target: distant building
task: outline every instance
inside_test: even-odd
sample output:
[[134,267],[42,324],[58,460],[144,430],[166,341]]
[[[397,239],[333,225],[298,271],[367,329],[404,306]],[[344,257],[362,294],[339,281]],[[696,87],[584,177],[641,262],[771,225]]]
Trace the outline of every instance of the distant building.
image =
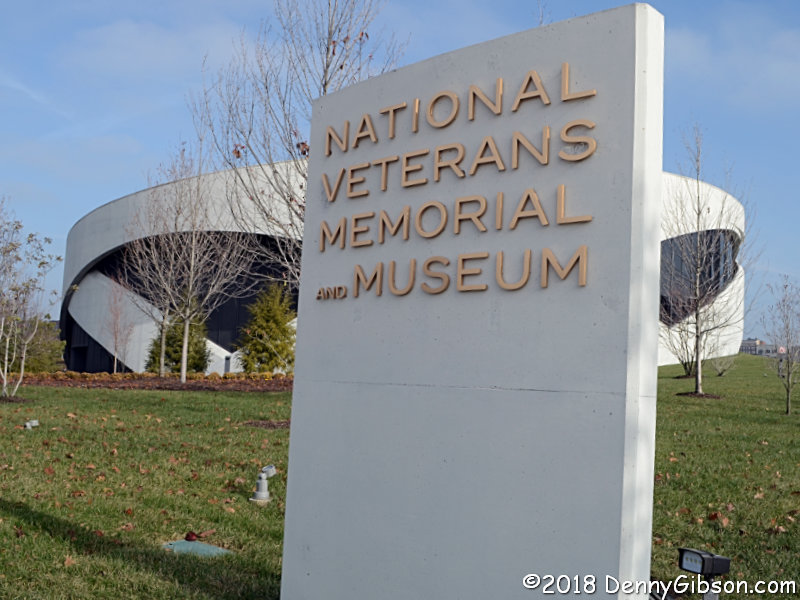
[[740,352],[758,356],[777,357],[786,353],[785,349],[756,338],[747,338],[742,341],[740,348]]
[[747,338],[742,341],[739,351],[742,353],[745,353],[753,355],[758,355],[760,349],[762,355],[763,353],[763,348],[767,344],[763,341],[756,338]]

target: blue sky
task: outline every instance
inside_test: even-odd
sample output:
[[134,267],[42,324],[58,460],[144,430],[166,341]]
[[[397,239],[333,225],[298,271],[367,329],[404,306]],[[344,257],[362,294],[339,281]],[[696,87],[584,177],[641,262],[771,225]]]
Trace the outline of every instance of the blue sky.
[[[254,34],[270,9],[267,0],[119,0],[72,0],[68,2],[26,3],[3,0],[0,27],[0,193],[29,230],[54,238],[54,250],[63,255],[67,232],[77,219],[103,203],[147,187],[148,177],[180,141],[194,135],[187,97],[201,88],[203,59],[212,70],[226,63],[241,32]],[[677,171],[685,156],[683,137],[696,122],[704,129],[707,182],[723,185],[726,170],[732,171],[733,192],[755,207],[754,231],[763,250],[751,274],[772,278],[783,272],[800,281],[798,230],[800,207],[796,182],[800,168],[796,165],[792,140],[800,138],[800,3],[790,0],[764,2],[720,0],[665,0],[651,2],[666,17],[664,170]],[[538,25],[537,2],[517,0],[479,2],[472,0],[388,1],[377,24],[408,42],[402,65]],[[611,0],[551,0],[542,2],[548,23],[621,5]],[[50,287],[61,289],[60,268],[48,280]],[[746,333],[757,332],[754,313],[746,324]]]

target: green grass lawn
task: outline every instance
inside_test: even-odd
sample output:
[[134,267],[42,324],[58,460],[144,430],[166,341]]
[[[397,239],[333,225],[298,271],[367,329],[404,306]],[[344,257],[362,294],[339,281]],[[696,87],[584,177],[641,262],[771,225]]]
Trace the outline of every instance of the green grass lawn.
[[[27,404],[0,404],[0,598],[278,598],[288,441],[288,429],[269,430],[243,425],[249,420],[288,420],[291,396],[287,393],[271,394],[98,390],[28,387],[19,394],[35,402]],[[206,559],[168,553],[161,548],[163,543],[183,538],[188,531],[199,533],[216,530],[202,540],[235,551],[228,557]],[[261,466],[274,462],[279,473],[269,481],[276,498],[264,509],[248,501]],[[32,417],[42,424],[31,431],[17,428]]]
[[[290,394],[223,393],[28,387],[20,393],[30,404],[0,404],[0,598],[278,598],[288,442],[288,429],[265,429],[244,425],[250,420],[279,421],[290,418]],[[724,378],[708,373],[705,390],[722,398],[702,399],[674,395],[694,388],[692,380],[676,379],[678,368],[660,370],[654,511],[653,575],[665,581],[677,577],[677,547],[687,545],[732,557],[732,578],[746,580],[800,580],[800,455],[800,415],[785,416],[781,384],[759,358],[742,356]],[[168,553],[160,545],[183,537],[189,531],[210,532],[203,540],[235,551],[230,556],[206,559]],[[279,475],[269,481],[274,500],[264,509],[249,502],[260,466],[275,463]],[[33,417],[42,425],[30,431],[19,428]]]
[[786,416],[783,386],[762,358],[740,355],[733,370],[718,378],[709,368],[704,384],[705,393],[720,395],[721,399],[700,399],[675,394],[694,390],[692,380],[674,378],[681,372],[679,367],[661,368],[659,378],[656,454],[655,465],[653,575],[664,580],[673,579],[679,572],[676,567],[677,547],[689,546],[725,555],[732,559],[731,578],[754,583],[759,580],[795,580],[800,591],[800,515],[800,414]]

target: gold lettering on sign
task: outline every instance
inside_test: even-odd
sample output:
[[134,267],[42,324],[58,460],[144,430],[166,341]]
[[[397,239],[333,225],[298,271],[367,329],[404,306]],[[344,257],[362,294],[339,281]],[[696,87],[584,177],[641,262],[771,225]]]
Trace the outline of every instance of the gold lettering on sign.
[[403,207],[400,215],[394,225],[391,221],[391,217],[382,209],[379,214],[378,233],[378,240],[379,244],[383,244],[385,239],[385,232],[387,228],[391,236],[395,236],[402,225],[403,231],[402,239],[406,242],[409,238],[410,224],[410,206],[407,205]]
[[423,169],[423,164],[410,164],[408,159],[425,156],[429,153],[429,149],[421,149],[415,151],[409,152],[403,155],[401,161],[401,184],[403,188],[426,184],[428,179],[423,177],[419,179],[411,180],[408,177],[409,174]]
[[375,160],[371,163],[375,166],[381,166],[381,190],[385,192],[387,188],[388,170],[388,165],[399,160],[399,156],[395,155]]
[[409,273],[406,288],[398,289],[395,284],[395,276],[396,264],[394,260],[389,263],[389,269],[388,286],[391,293],[397,296],[403,296],[408,294],[413,288],[415,282],[416,266],[416,260],[412,258],[409,263]]
[[357,148],[361,139],[367,137],[374,143],[378,143],[378,138],[377,138],[372,120],[369,114],[364,114],[362,117],[357,131],[353,138],[351,148]]
[[[432,127],[439,128],[443,128],[451,124],[457,116],[459,111],[459,99],[457,95],[450,91],[442,91],[435,95],[428,104],[427,113],[426,117],[428,122]],[[435,107],[438,101],[443,98],[449,98],[451,105],[450,112],[446,118],[442,120],[436,120],[434,113]]]
[[[539,98],[544,105],[549,105],[550,101],[541,79],[537,71],[533,70],[528,72],[518,92],[512,107],[512,112],[516,112],[523,101],[535,98]],[[535,89],[528,91],[528,88],[532,83]]]
[[[441,202],[435,201],[429,201],[422,205],[415,215],[415,230],[422,238],[432,238],[438,236],[445,229],[447,222],[447,212],[446,208]],[[436,208],[439,212],[439,225],[433,230],[429,232],[424,230],[422,227],[422,221],[424,214],[429,208]]]
[[502,289],[512,291],[517,290],[525,286],[530,278],[531,270],[532,250],[526,249],[524,254],[522,274],[519,280],[514,283],[507,283],[504,278],[504,253],[501,251],[497,253],[496,260],[496,282]]
[[[596,123],[579,112],[598,92],[585,86],[592,77],[562,61],[560,69],[532,64],[513,78],[484,78],[454,90],[440,90],[422,98],[410,96],[366,113],[354,102],[350,118],[327,126],[317,144],[324,147],[325,157],[355,149],[353,160],[337,155],[320,174],[325,199],[310,185],[308,200],[321,210],[318,248],[322,254],[329,248],[373,248],[360,253],[373,257],[367,269],[363,264],[353,265],[353,286],[318,287],[317,300],[374,295],[381,298],[386,284],[387,298],[407,296],[418,286],[425,294],[438,295],[450,289],[451,280],[455,280],[454,292],[518,291],[536,279],[535,267],[540,266],[540,288],[548,288],[551,270],[562,281],[576,271],[577,287],[586,287],[588,275],[588,249],[581,239],[542,248],[541,257],[534,266],[534,248],[520,248],[520,242],[548,225],[554,215],[556,226],[592,223],[593,198],[570,197],[572,215],[567,206],[567,182],[555,184],[578,168],[559,162],[580,163],[598,151]],[[453,248],[458,240],[473,241],[478,237],[492,240],[490,251],[463,252],[471,248]],[[426,260],[413,252],[438,236],[428,246],[427,256],[443,246],[451,249],[450,258],[430,255]],[[523,180],[515,190],[502,187],[495,176],[510,170],[516,173],[508,182]],[[515,231],[524,219],[538,219],[539,225],[523,223],[523,231],[508,235],[510,246],[502,251],[502,231]],[[369,156],[367,149],[382,142],[397,154],[376,158],[386,151]],[[351,199],[372,200],[371,210],[346,210]],[[404,246],[401,259],[386,254],[414,236],[414,244]],[[558,91],[559,110],[547,110],[552,101],[546,88]],[[539,247],[559,236],[560,227],[549,231]],[[549,176],[545,170],[553,154],[557,167]],[[511,193],[518,201],[506,208],[505,195]],[[410,141],[423,127],[425,142]],[[568,227],[570,240],[584,230]],[[565,247],[578,249],[571,256],[562,254]],[[341,193],[348,200],[333,206]],[[506,112],[507,125],[497,127]],[[488,271],[495,267],[494,281]]]
[[[487,229],[480,219],[485,213],[487,209],[487,200],[482,196],[468,196],[456,199],[454,218],[454,234],[460,234],[460,224],[462,220],[471,220],[479,232],[486,232]],[[470,212],[464,212],[462,207],[466,204],[475,202],[479,203],[477,209]]]
[[[434,151],[434,181],[438,182],[440,179],[440,171],[448,166],[454,172],[457,177],[461,178],[465,177],[465,173],[458,164],[463,160],[465,153],[465,148],[463,144],[455,143],[436,147]],[[448,159],[443,159],[441,155],[455,150],[455,156]]]
[[[549,222],[540,202],[539,198],[534,189],[529,188],[524,193],[518,205],[510,224],[509,229],[514,230],[517,225],[519,220],[525,218],[538,218],[542,226],[548,226]],[[524,209],[529,202],[533,208],[531,209]]]
[[496,197],[495,216],[495,230],[502,230],[503,222],[504,196],[504,192],[498,192]]
[[593,216],[589,215],[570,217],[565,216],[566,209],[565,206],[565,184],[560,184],[557,189],[557,217],[556,221],[558,225],[580,223],[592,221]]
[[518,131],[513,132],[512,137],[512,169],[518,169],[519,165],[519,152],[520,146],[524,147],[528,152],[532,156],[542,165],[547,165],[549,161],[550,135],[550,126],[544,126],[542,130],[542,151],[538,150],[523,134]]
[[465,266],[466,261],[487,259],[489,256],[489,252],[477,252],[457,255],[457,283],[456,287],[459,292],[476,291],[485,291],[488,287],[486,283],[478,284],[464,284],[464,278],[466,277],[479,275],[483,272],[481,268],[475,268],[467,269]]
[[558,156],[566,161],[574,162],[584,160],[593,154],[597,148],[597,142],[594,138],[586,136],[573,136],[569,134],[570,130],[576,127],[585,127],[592,130],[595,126],[595,123],[589,120],[583,119],[577,119],[566,124],[561,131],[561,139],[566,143],[578,146],[585,145],[585,150],[577,153],[569,153],[564,150],[559,151]]
[[474,85],[470,85],[468,93],[468,119],[471,121],[475,119],[475,99],[477,98],[494,114],[499,116],[502,112],[503,78],[497,78],[496,83],[494,101],[490,100],[485,93],[481,89]]
[[359,290],[363,285],[364,291],[369,291],[374,284],[376,296],[382,296],[383,274],[383,263],[379,262],[375,269],[368,278],[360,265],[356,265],[354,269],[353,296],[358,298],[359,294]]
[[389,106],[379,110],[379,114],[389,114],[389,120],[388,135],[389,139],[394,139],[395,135],[395,115],[396,111],[402,110],[406,108],[408,103],[404,102],[391,106]]
[[331,156],[331,140],[333,140],[342,152],[347,152],[347,146],[349,135],[350,122],[345,120],[343,130],[343,135],[339,136],[332,126],[328,126],[326,130],[325,147],[325,156]]
[[[480,165],[491,163],[495,164],[498,171],[504,171],[505,167],[495,142],[492,136],[486,136],[482,141],[479,151],[476,155],[469,172],[470,176],[474,175]],[[485,155],[487,150],[489,151],[489,155]]]
[[339,242],[339,247],[344,250],[345,244],[347,217],[341,217],[336,228],[332,233],[326,221],[321,221],[320,232],[320,237],[319,248],[320,252],[325,252],[325,239],[331,245],[335,243],[338,238]]
[[561,86],[561,101],[568,101],[583,98],[595,96],[598,92],[594,89],[571,93],[569,90],[569,71],[570,67],[568,62],[562,63]]
[[564,281],[576,264],[579,266],[578,285],[582,287],[586,285],[587,273],[588,250],[586,245],[581,245],[572,257],[566,267],[562,268],[555,255],[549,248],[545,248],[542,252],[540,284],[542,288],[548,288],[548,278],[549,268],[551,265],[560,279]]
[[422,283],[421,287],[426,293],[434,295],[439,294],[447,290],[450,284],[450,277],[445,273],[438,271],[431,270],[431,265],[438,263],[445,267],[449,266],[450,260],[445,257],[439,256],[434,256],[427,259],[423,265],[423,272],[426,276],[441,280],[441,283],[438,287],[432,287],[426,282]]
[[353,176],[357,171],[361,171],[370,167],[370,163],[362,163],[352,166],[348,169],[347,190],[347,198],[355,198],[369,195],[368,189],[356,190],[353,189],[354,186],[365,182],[365,177],[361,176]]
[[337,177],[335,185],[333,189],[331,188],[327,173],[323,173],[322,177],[327,199],[329,202],[333,202],[336,198],[345,173],[345,168],[341,168]]
[[350,240],[350,246],[354,248],[357,247],[369,246],[373,244],[373,240],[366,239],[358,240],[357,236],[362,233],[365,233],[369,231],[369,226],[365,225],[359,225],[360,220],[370,219],[375,216],[375,212],[369,212],[354,215],[351,217]]

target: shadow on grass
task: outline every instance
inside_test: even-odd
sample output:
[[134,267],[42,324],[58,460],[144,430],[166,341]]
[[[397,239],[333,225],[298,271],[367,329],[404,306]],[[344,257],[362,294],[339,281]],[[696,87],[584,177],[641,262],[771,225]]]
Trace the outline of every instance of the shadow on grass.
[[236,556],[204,558],[184,554],[176,555],[160,548],[148,547],[98,535],[67,520],[36,510],[21,502],[11,502],[0,498],[0,512],[14,519],[27,523],[28,532],[40,531],[52,537],[66,541],[81,555],[97,555],[106,559],[122,561],[132,569],[151,572],[189,591],[222,600],[248,598],[264,600],[278,600],[280,592],[280,573],[264,564],[254,564]]

